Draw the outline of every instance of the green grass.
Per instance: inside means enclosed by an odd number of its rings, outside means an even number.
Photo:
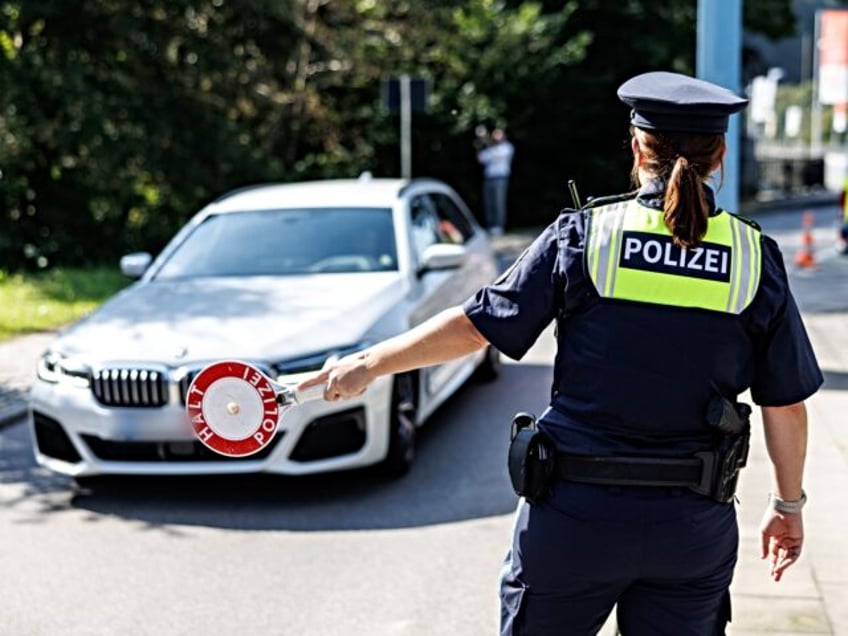
[[[90,312],[108,298],[131,282],[116,269],[100,268],[80,270],[62,268],[35,274],[8,274],[0,270],[0,341],[25,334],[48,331],[64,326]]]

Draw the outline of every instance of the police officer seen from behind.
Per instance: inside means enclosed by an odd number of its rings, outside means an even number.
[[[803,543],[802,508],[806,498],[802,486],[807,426],[804,402],[824,381],[790,291],[779,247],[753,222],[716,208],[709,179],[722,168],[728,117],[744,108],[747,101],[716,85],[675,73],[655,72],[634,77],[619,88],[618,97],[631,108],[632,175],[639,191],[596,200],[579,210],[565,210],[504,275],[468,301],[399,336],[332,364],[301,387],[327,382],[326,398],[332,400],[360,394],[375,377],[438,363],[491,345],[519,360],[554,319],[558,346],[550,404],[537,420],[523,415],[514,421],[509,467],[513,485],[520,494],[513,539],[501,580],[501,633],[527,635],[596,634],[616,605],[618,627],[623,635],[722,635],[730,615],[729,587],[737,558],[738,536],[734,490],[748,450],[750,408],[737,400],[746,389],[760,408],[774,480],[762,522],[762,553],[776,582],[799,557]]]

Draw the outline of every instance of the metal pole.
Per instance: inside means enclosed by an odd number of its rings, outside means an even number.
[[[411,178],[411,118],[412,114],[411,101],[411,80],[409,75],[405,74],[400,76],[399,85],[400,109],[401,139],[401,177],[407,179]]]
[[[821,153],[822,123],[822,110],[819,98],[819,50],[820,28],[820,12],[816,11],[814,19],[813,54],[813,61],[811,77],[812,81],[812,91],[810,129],[810,158],[817,158]]]
[[[697,19],[696,75],[700,78],[717,84],[739,94],[741,87],[741,62],[742,0],[698,0]],[[716,194],[716,202],[718,206],[732,211],[738,211],[740,163],[739,155],[740,129],[739,116],[733,115],[730,120],[726,138],[727,151],[724,162],[723,186]]]

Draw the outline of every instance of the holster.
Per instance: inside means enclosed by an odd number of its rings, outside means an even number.
[[[746,465],[750,446],[750,426],[749,417],[752,409],[745,403],[734,403],[721,396],[715,396],[708,405],[706,422],[716,433],[716,440],[715,450],[695,454],[703,461],[704,467],[700,484],[691,490],[708,496],[721,503],[728,503],[734,499],[740,471]]]
[[[553,441],[543,432],[538,429],[535,417],[527,413],[519,413],[514,416],[511,428],[508,458],[508,469],[512,486],[516,494],[533,503],[543,500],[550,490],[554,479],[556,451]]]

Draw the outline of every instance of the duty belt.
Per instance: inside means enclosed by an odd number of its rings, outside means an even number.
[[[544,500],[556,479],[603,485],[684,487],[722,503],[728,503],[734,500],[740,469],[746,465],[749,447],[750,427],[747,419],[751,409],[746,405],[747,412],[720,396],[708,407],[707,423],[717,432],[713,450],[699,451],[688,457],[672,458],[667,457],[617,456],[596,457],[557,453],[555,444],[548,435],[537,427],[535,417],[526,413],[519,413],[513,419],[511,427],[508,466],[511,483],[515,492],[532,503]]]
[[[714,468],[714,453],[698,453],[690,458],[594,457],[558,454],[556,458],[556,474],[563,480],[604,485],[658,486],[687,487],[697,491],[708,491]]]

